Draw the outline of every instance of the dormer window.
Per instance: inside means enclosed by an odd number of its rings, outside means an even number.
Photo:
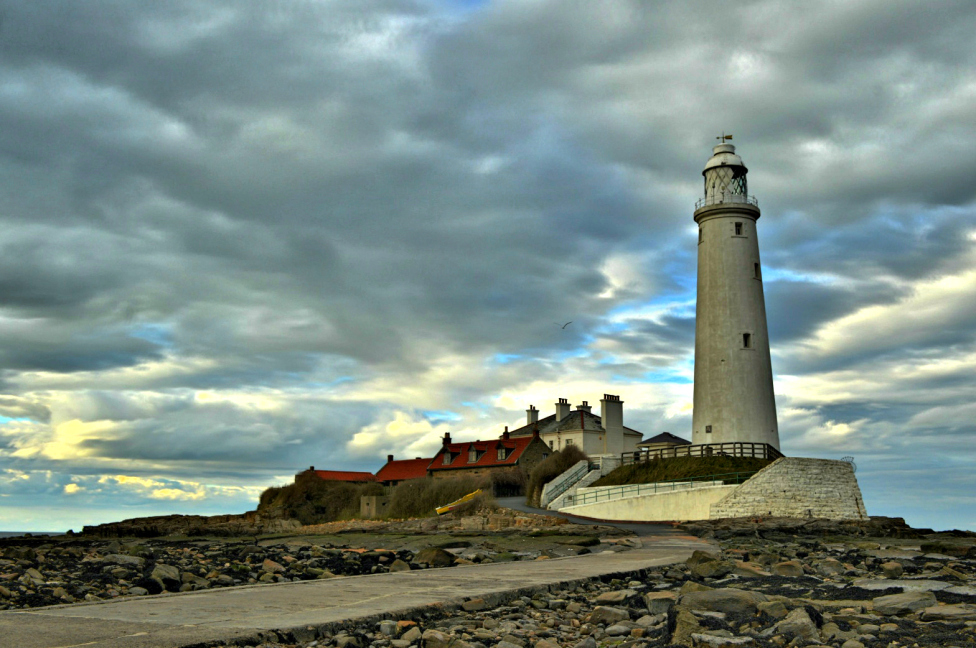
[[[509,450],[504,447],[499,447],[497,450],[497,459],[500,461],[507,459],[509,455]]]
[[[473,447],[469,449],[468,458],[468,463],[475,463],[480,460],[483,455],[484,455],[484,451],[480,451]]]
[[[448,465],[454,462],[460,455],[460,453],[450,452],[446,452],[443,457],[443,461],[444,465]]]

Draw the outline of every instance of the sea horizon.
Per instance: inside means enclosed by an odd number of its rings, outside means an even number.
[[[24,536],[29,534],[33,536],[52,535],[64,535],[64,532],[50,531],[0,531],[0,538],[6,538]]]

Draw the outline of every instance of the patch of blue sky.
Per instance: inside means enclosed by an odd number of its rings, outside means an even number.
[[[164,323],[144,323],[134,326],[129,332],[129,336],[148,341],[158,346],[171,349],[174,345],[172,330],[172,326]]]
[[[693,384],[693,375],[689,376],[685,370],[671,368],[673,369],[656,370],[644,373],[641,378],[642,382],[658,384]]]
[[[504,365],[524,358],[523,354],[517,354],[497,353],[492,356],[491,361],[497,364]]]
[[[463,417],[454,411],[446,410],[422,410],[421,413],[424,418],[433,424],[446,423],[453,423],[461,421]]]
[[[765,283],[779,281],[799,283],[831,284],[835,284],[839,281],[836,276],[824,273],[805,273],[783,268],[764,267],[762,269],[762,279]]]
[[[492,0],[435,0],[435,4],[446,8],[452,10],[464,12],[471,11],[478,9],[485,5],[489,4]]]
[[[33,420],[28,417],[8,417],[0,415],[0,425],[4,425],[13,422],[30,422]]]
[[[329,389],[351,382],[352,382],[356,379],[352,376],[341,376],[329,381],[307,381],[302,384],[302,388],[323,389]]]
[[[665,315],[681,318],[689,318],[694,317],[695,311],[696,295],[695,291],[689,291],[678,294],[668,294],[658,295],[641,302],[631,302],[620,305],[610,310],[607,314],[607,319],[623,322],[630,319],[647,319],[656,320]]]

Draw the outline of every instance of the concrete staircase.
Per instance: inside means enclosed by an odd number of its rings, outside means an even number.
[[[567,505],[567,501],[571,503],[578,489],[589,486],[596,481],[602,476],[602,472],[598,467],[588,472],[578,481],[561,494],[553,499],[547,504],[546,508],[553,510],[558,510]]]

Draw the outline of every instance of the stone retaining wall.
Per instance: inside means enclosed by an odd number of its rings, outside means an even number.
[[[866,519],[867,515],[852,464],[843,461],[789,457],[779,459],[761,470],[721,500],[711,505],[710,518],[759,517],[825,518],[832,519]]]

